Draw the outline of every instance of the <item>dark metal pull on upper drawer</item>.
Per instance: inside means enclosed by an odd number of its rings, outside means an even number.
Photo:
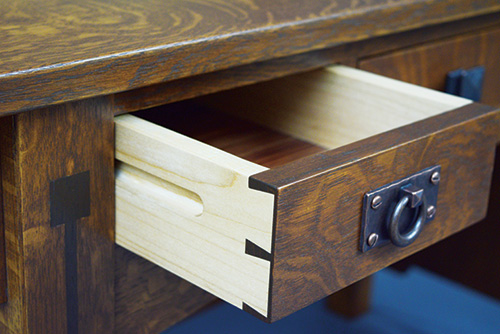
[[[414,242],[420,234],[425,224],[434,218],[436,210],[437,196],[440,179],[440,166],[435,166],[421,171],[408,177],[381,187],[365,194],[363,201],[363,210],[361,231],[360,248],[363,253],[373,248],[391,242],[396,246],[401,247],[407,246]]]

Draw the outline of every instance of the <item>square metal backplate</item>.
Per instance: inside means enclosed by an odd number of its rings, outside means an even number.
[[[424,195],[426,198],[427,208],[433,206],[437,211],[437,199],[439,184],[439,180],[431,180],[433,175],[440,175],[441,171],[441,166],[435,166],[423,170],[415,174],[383,186],[365,194],[363,200],[362,219],[360,243],[360,249],[363,253],[373,248],[381,246],[390,242],[389,234],[387,229],[390,217],[402,195],[401,189],[409,185],[415,186],[424,190]],[[406,221],[405,225],[410,225],[418,209],[414,209],[408,208],[405,212],[401,221]],[[378,196],[380,196],[380,204],[377,206],[372,206],[372,201]],[[375,243],[370,245],[369,239],[372,234],[376,234],[377,238]],[[434,219],[435,213],[431,217],[428,216],[425,223],[427,223]]]

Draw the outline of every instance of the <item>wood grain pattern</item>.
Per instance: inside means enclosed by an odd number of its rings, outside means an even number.
[[[495,28],[484,31],[425,44],[417,47],[413,47],[393,53],[363,60],[358,64],[361,68],[398,79],[436,89],[443,90],[445,86],[446,73],[457,68],[469,68],[474,66],[483,65],[486,70],[482,100],[485,104],[500,105],[500,92],[499,88],[500,69],[498,65],[500,61],[500,29]],[[499,173],[500,163],[497,149],[497,155],[487,217],[479,223],[397,264],[396,268],[405,268],[412,264],[418,264],[452,279],[500,299],[500,290],[496,280],[491,278],[500,275],[500,267],[498,256],[499,247],[495,237],[500,232],[497,224],[499,217],[497,210],[498,196],[500,190]],[[412,69],[405,68],[411,64]],[[474,275],[469,274],[474,271]]]
[[[498,88],[500,75],[500,69],[498,65],[500,61],[500,29],[495,29],[467,35],[410,48],[393,53],[363,60],[359,64],[359,68],[375,73],[430,88],[443,91],[445,89],[446,73],[461,68],[466,69],[477,66],[485,66],[485,72],[483,88],[482,102],[492,105],[500,105],[500,92]]]
[[[495,148],[499,141],[500,113],[491,108],[479,105],[471,105],[441,115],[318,155],[303,159],[256,175],[251,178],[251,187],[272,192],[278,196],[273,245],[272,281],[270,289],[270,322],[279,319],[354,282],[482,219],[486,212]],[[359,242],[362,198],[364,193],[425,168],[437,164],[442,165],[442,178],[438,203],[438,213],[434,221],[428,225],[414,244],[402,249],[389,245],[364,253],[358,252]]]
[[[199,100],[207,105],[272,128],[287,134],[323,147],[334,148],[362,139],[454,109],[470,103],[471,101],[369,73],[344,66],[335,65],[324,69],[286,77],[209,96]]]
[[[195,101],[187,101],[182,103],[173,104],[137,113],[135,115],[151,122],[212,146],[238,157],[269,168],[274,168],[313,154],[323,152],[326,148],[303,141],[249,121],[213,109],[209,109]]]
[[[263,124],[268,124],[274,126],[291,134],[296,134],[301,137],[328,147],[335,147],[351,141],[359,139],[359,137],[352,138],[348,136],[346,140],[342,131],[342,127],[336,128],[339,124],[338,119],[334,117],[332,121],[332,114],[347,112],[349,120],[353,126],[348,127],[356,136],[360,136],[363,138],[374,134],[371,131],[378,133],[390,130],[402,125],[395,120],[394,119],[398,113],[404,112],[407,114],[403,119],[405,123],[411,123],[417,120],[438,114],[446,110],[465,105],[470,103],[470,101],[459,98],[444,95],[440,93],[431,91],[418,87],[397,82],[393,80],[378,77],[378,76],[361,72],[361,71],[340,66],[337,66],[321,71],[323,76],[318,77],[315,73],[298,76],[296,81],[286,78],[279,81],[270,87],[268,83],[260,85],[262,89],[257,90],[258,94],[248,97],[244,92],[240,90],[223,94],[217,96],[220,102],[219,106],[229,106],[229,110],[232,106],[241,109],[241,113],[248,117],[255,117]],[[330,152],[316,155],[312,157],[295,163],[291,163],[292,168],[288,169],[286,166],[265,172],[259,175],[266,175],[266,173],[273,173],[276,169],[278,177],[284,177],[290,171],[290,179],[286,180],[283,185],[276,185],[276,183],[270,185],[271,188],[259,188],[259,189],[273,192],[275,188],[274,193],[278,196],[277,201],[277,205],[281,205],[281,207],[277,207],[276,216],[277,222],[278,222],[276,226],[280,226],[285,230],[285,234],[290,233],[292,241],[294,244],[289,252],[294,253],[294,248],[296,243],[300,244],[301,242],[306,243],[308,238],[314,239],[314,237],[302,238],[304,235],[303,230],[299,231],[288,232],[286,226],[295,226],[296,223],[293,217],[300,217],[299,220],[304,219],[303,223],[312,225],[322,223],[321,216],[317,215],[333,215],[332,210],[334,209],[324,209],[324,202],[318,203],[327,197],[335,197],[337,192],[342,192],[348,198],[353,198],[348,201],[342,201],[343,205],[353,204],[355,200],[359,200],[359,205],[361,205],[362,194],[360,195],[357,193],[368,191],[367,187],[362,185],[349,185],[348,189],[343,188],[339,190],[334,187],[331,193],[326,194],[322,191],[326,188],[330,187],[329,182],[337,183],[337,178],[342,178],[344,174],[336,175],[334,172],[337,167],[328,166],[328,172],[322,171],[315,166],[307,163],[308,159],[313,159],[317,156],[318,162],[316,163],[325,163],[324,155],[330,155]],[[137,123],[137,126],[129,124],[129,119],[134,121],[134,125],[136,121],[129,116],[121,116],[117,118],[117,157],[120,159],[124,159],[127,163],[131,162],[135,165],[149,172],[154,172],[155,175],[159,175],[163,178],[167,176],[170,177],[169,174],[175,172],[174,174],[182,174],[184,179],[188,172],[192,168],[200,168],[200,162],[186,162],[186,160],[182,166],[182,158],[181,160],[177,154],[176,159],[176,163],[181,163],[181,165],[185,170],[177,166],[172,167],[167,164],[159,162],[159,161],[168,157],[168,152],[164,150],[170,146],[175,149],[184,154],[188,152],[199,152],[196,154],[203,156],[212,156],[212,162],[218,160],[213,158],[220,154],[212,148],[205,146],[203,152],[200,151],[190,146],[196,144],[192,141],[186,142],[187,138],[183,138],[173,134],[172,132],[162,128],[158,128],[149,126],[141,130],[143,126],[146,126],[146,123],[142,122]],[[274,140],[271,140],[271,145],[266,143],[268,136],[258,131],[263,128],[258,126],[256,132],[248,132],[248,125],[245,127],[241,127],[230,118],[225,119],[220,117],[211,118],[210,114],[205,110],[197,110],[196,108],[196,104],[194,104],[195,107],[186,107],[187,109],[183,111],[182,106],[188,106],[192,103],[179,104],[182,110],[169,111],[169,107],[157,109],[156,114],[150,111],[146,111],[142,113],[146,118],[155,121],[155,114],[163,120],[159,122],[162,126],[177,130],[188,125],[187,131],[185,127],[183,133],[189,136],[196,135],[199,140],[208,141],[218,147],[224,147],[234,153],[245,154],[248,156],[252,156],[254,147],[253,143],[262,143],[256,146],[257,157],[262,155],[262,153],[258,151],[263,144],[272,148],[275,142]],[[268,320],[273,321],[282,317],[293,311],[297,310],[313,301],[302,296],[299,297],[299,303],[294,298],[291,302],[281,301],[278,306],[272,302],[276,297],[279,301],[286,296],[290,296],[288,298],[296,292],[291,291],[292,288],[284,287],[279,284],[280,276],[281,272],[277,272],[273,269],[272,274],[271,290],[272,288],[273,290],[270,294],[270,312],[266,312],[266,309],[261,306],[255,306],[261,304],[249,304],[244,298],[243,301],[259,314],[267,316]],[[130,246],[132,244],[122,243],[125,247],[129,247],[143,256],[153,260],[165,267],[202,286],[207,289],[204,283],[198,280],[184,271],[179,271],[181,267],[187,265],[181,261],[177,263],[175,267],[161,260],[162,257],[161,252],[167,252],[166,248],[160,252],[158,250],[160,247],[158,242],[154,241],[155,245],[153,248],[150,244],[152,232],[149,235],[148,243],[138,240],[136,242],[138,246]],[[394,151],[402,150],[406,152],[407,146],[415,145],[411,141],[416,141],[421,146],[430,145],[428,139],[429,133],[425,132],[415,139],[407,138],[404,140],[400,138],[403,137],[410,127],[404,129],[394,130],[390,132],[397,139],[385,144],[390,146],[387,148],[380,148],[381,151],[367,153],[366,159],[361,157],[358,158],[361,164],[365,163],[374,157],[379,155],[383,156],[386,154],[391,157],[395,154]],[[127,192],[132,194],[137,193],[145,194],[149,192],[154,193],[158,192],[150,190],[154,187],[149,186],[142,190],[141,182],[133,185],[132,179],[126,182],[120,175],[121,172],[125,172],[136,178],[145,180],[148,178],[140,173],[144,172],[134,171],[128,172],[126,167],[118,174],[117,181],[117,191],[118,205],[120,202],[122,197],[125,199],[128,207],[141,200],[141,198],[154,196],[150,194],[148,196],[142,195],[132,200],[127,199],[125,195],[122,196],[120,192],[121,188],[128,189]],[[335,276],[341,276],[341,278],[329,279],[337,284],[332,290],[323,290],[320,297],[316,296],[315,298],[323,297],[354,282],[356,280],[362,278],[372,272],[360,274],[355,272],[344,273],[344,268],[339,268]],[[132,235],[139,235],[145,228],[145,222],[150,222],[157,220],[156,216],[148,216],[148,212],[163,212],[164,208],[155,206],[154,210],[147,209],[138,216],[136,216],[133,220],[142,222],[138,228],[134,229],[134,233],[129,233],[123,234],[124,241]],[[449,151],[445,151],[445,143],[440,143],[445,140],[446,144],[450,144],[450,139],[441,139],[437,140],[439,147],[439,154],[433,155],[432,158],[434,158],[443,156],[444,164],[457,162],[464,157],[461,156],[453,156]],[[449,123],[453,123],[452,125],[445,123],[443,127],[448,131],[452,131],[457,125],[467,121],[471,118],[474,118],[474,111],[470,111],[461,116],[460,111],[457,111],[458,117],[452,119]],[[354,252],[357,252],[359,234],[349,234],[349,238],[342,242],[339,241],[339,245],[338,248],[347,248],[351,251],[350,247],[354,247]],[[293,258],[295,255],[286,253],[286,249],[280,254],[276,252],[276,248],[274,247],[271,261],[273,266],[284,261],[286,262],[289,258]],[[313,208],[322,208],[317,210],[323,210],[328,211],[325,213],[313,213],[314,217],[308,217],[309,213],[297,212],[294,210],[301,210],[301,200],[304,200],[304,210],[316,210]],[[484,196],[485,186],[488,180],[484,181],[489,176],[487,167],[483,172],[482,177],[478,182],[483,182],[482,186],[477,191]],[[170,245],[168,251],[170,252],[175,251],[170,248],[179,248],[175,241],[169,239],[162,235],[159,240],[165,244]],[[306,290],[312,286],[313,291],[318,288],[313,283],[304,285],[299,288],[297,285],[299,283],[293,283],[294,286],[293,289],[298,289],[299,293],[307,294]],[[461,228],[476,221],[477,216],[475,213],[470,216],[465,217],[462,225],[453,227],[455,228]],[[229,294],[215,290],[211,290],[216,294],[224,299],[229,301],[237,306],[242,305],[231,300]],[[316,178],[331,177],[333,181],[323,181],[328,184],[313,188],[319,184],[313,182]],[[344,207],[336,208],[341,212],[346,212],[351,215],[359,215],[360,208],[356,208],[354,211]],[[256,106],[251,103],[257,100],[263,100],[268,102],[272,107],[272,109],[267,108],[265,104],[263,105]],[[306,172],[310,169],[315,171],[314,173],[318,172],[320,176],[311,175],[303,177],[300,173],[304,168]],[[180,182],[176,179],[173,183],[191,190],[196,189],[191,185],[186,185],[184,180]],[[122,125],[135,130],[128,135],[120,134]],[[380,261],[383,264],[377,263],[372,266],[388,266],[395,258],[389,258],[388,260]],[[237,101],[227,96],[236,96],[244,101],[249,101],[247,103],[250,110],[244,109],[243,102],[237,99]],[[364,103],[356,103],[356,94],[363,91],[363,99],[360,101],[369,101]],[[140,139],[145,136],[152,138],[158,138],[154,140],[161,142],[161,144],[153,143]],[[391,170],[392,164],[377,173],[385,174],[394,176],[391,171],[384,171],[387,169]],[[410,175],[411,173],[407,171],[415,166],[412,164],[407,164],[404,166],[399,168],[399,172],[405,169]],[[358,172],[358,168],[360,168],[366,172],[372,169],[371,165],[360,167],[356,165],[355,172]],[[311,275],[328,275],[322,270],[326,270],[323,268],[320,269],[319,273],[313,273],[317,269],[313,267]],[[426,120],[429,124],[439,123],[438,125],[442,125],[442,124],[436,121],[432,123],[432,120],[443,118],[441,116],[437,116]],[[368,129],[358,125],[364,122],[367,118],[371,120]],[[271,120],[258,118],[263,115],[279,115]],[[156,225],[161,227],[162,231],[165,225],[169,225],[170,218]],[[297,282],[297,278],[301,278],[303,273],[294,271],[295,275],[295,278],[288,278]],[[279,240],[287,243],[287,238],[280,238],[278,234],[274,234],[273,240]],[[491,153],[486,149],[477,153],[480,156],[487,156]],[[281,97],[286,108],[282,109],[287,112],[281,112],[279,101]],[[467,186],[471,188],[477,185],[472,180],[467,180]],[[280,121],[284,119],[291,126],[280,127]],[[469,127],[473,128],[472,133],[474,140],[479,136],[474,130],[476,126],[472,125]],[[117,234],[120,235],[120,223],[124,226],[129,224],[123,224],[117,219]],[[436,235],[433,239],[425,240],[428,244],[432,243],[440,239]],[[333,107],[329,102],[330,100],[339,103],[338,110]],[[438,126],[434,131],[437,133],[448,133]],[[279,90],[284,87],[285,87],[286,92],[284,93],[285,99],[279,94]],[[151,165],[158,166],[162,166],[159,174],[156,170],[152,169]],[[146,160],[148,164],[139,163],[135,162],[136,159]],[[192,272],[194,267],[199,268],[201,264],[196,265],[196,266],[188,264],[188,266]],[[207,102],[207,99],[198,99],[194,103],[198,103]],[[307,109],[309,119],[300,113]],[[172,216],[172,214],[166,212],[159,216],[166,217]],[[298,96],[298,101],[293,100],[290,102],[290,96]],[[336,138],[345,139],[341,144],[335,142]],[[288,210],[292,211],[290,220],[287,220]],[[189,228],[190,231],[199,230],[199,226]],[[295,240],[293,236],[296,236],[301,235],[301,241]],[[182,237],[177,233],[169,233],[168,235],[176,235],[178,239]],[[260,95],[264,92],[272,92],[271,96],[265,95]],[[383,119],[383,122],[375,123],[377,117]],[[225,204],[232,203],[230,204],[238,203],[238,201],[227,202],[222,199]],[[371,177],[376,181],[378,177],[367,175],[365,178]],[[188,242],[185,244],[199,244],[200,240],[196,242]],[[140,207],[148,207],[153,204],[144,204]],[[134,216],[135,213],[127,211],[129,216]],[[449,232],[446,228],[453,229],[452,227],[444,227],[445,233]],[[204,204],[206,196],[200,195]],[[178,209],[175,215],[181,215],[182,213]],[[333,257],[332,261],[341,261],[334,256]],[[279,291],[280,288],[286,290],[286,294]],[[294,172],[299,172],[298,177],[293,176]],[[118,206],[118,217],[120,217],[120,206]],[[207,269],[209,274],[204,276],[207,277],[213,274]],[[133,146],[138,148],[130,150],[128,146],[132,147]],[[470,166],[470,160],[466,168],[474,168]],[[138,207],[132,210],[133,212],[139,211]],[[235,286],[230,287],[235,291],[238,290]],[[257,296],[256,288],[253,288],[255,296]],[[452,136],[455,141],[457,139],[456,134]],[[252,141],[254,142],[248,140],[248,138],[257,138]],[[255,238],[245,238],[251,241],[256,239]],[[251,91],[255,89],[247,87],[247,90]],[[301,188],[301,184],[305,184],[305,189]],[[292,189],[290,195],[286,192],[290,189]],[[211,233],[203,233],[204,236],[208,236]],[[307,80],[310,76],[314,77],[310,81]],[[481,113],[481,107],[473,108],[474,109],[478,109]],[[256,185],[252,183],[254,179],[252,176],[251,181],[251,185]],[[149,153],[149,150],[153,150],[155,154]],[[148,156],[154,157],[154,160],[147,158]],[[168,159],[168,160],[171,165],[173,159]],[[275,291],[278,290],[278,295],[275,297]],[[382,116],[384,112],[388,112],[386,116]],[[357,255],[349,253],[349,255],[354,257]],[[413,161],[416,157],[408,158]],[[201,193],[197,190],[193,190],[198,194]],[[284,223],[279,224],[280,218]],[[343,99],[347,103],[340,103]],[[388,121],[391,116],[393,122]],[[480,203],[476,206],[484,205],[484,203]],[[212,228],[213,230],[215,225],[211,223]],[[352,231],[353,227],[349,228],[345,228]],[[464,155],[469,155],[472,153],[468,152]],[[482,131],[483,126],[477,131]],[[267,154],[272,153],[272,150],[267,152]],[[488,160],[485,160],[484,164],[487,164]],[[346,224],[351,221],[348,218]],[[278,277],[278,283],[276,283],[276,277]],[[279,161],[279,159],[272,159],[275,161]],[[340,222],[345,220],[339,218]],[[131,229],[127,227],[124,231]],[[269,251],[265,246],[263,249]],[[418,150],[412,153],[417,154]],[[294,90],[297,86],[299,90]],[[309,99],[304,100],[304,96]],[[189,108],[194,108],[192,112]],[[196,118],[196,122],[191,121]],[[318,131],[322,135],[318,136]],[[356,151],[351,149],[351,153]],[[323,237],[319,233],[320,239]],[[121,240],[118,236],[116,240]],[[393,256],[397,259],[397,254]],[[350,267],[346,271],[352,270]],[[309,147],[305,146],[307,152],[308,148]],[[361,150],[360,154],[365,153]],[[342,169],[341,164],[338,168]],[[326,80],[317,80],[322,78]],[[121,140],[125,142],[120,144]],[[295,196],[299,197],[301,199],[297,199]],[[218,239],[209,239],[213,241]],[[262,244],[258,243],[256,244],[259,246]],[[216,258],[222,258],[220,255]],[[172,261],[172,257],[170,257],[170,262]],[[251,114],[254,109],[255,113]],[[480,195],[477,200],[481,199]],[[331,203],[328,199],[326,202]],[[182,226],[186,225],[185,221]],[[333,82],[333,86],[329,84]],[[318,92],[321,94],[313,94]],[[295,114],[299,114],[300,118]],[[463,116],[463,120],[459,118]],[[456,124],[452,122],[456,120]],[[326,130],[322,128],[326,126]],[[195,145],[203,145],[199,143]],[[386,183],[390,183],[388,179]],[[304,199],[300,196],[304,195]],[[168,207],[172,207],[172,205],[168,205]],[[145,219],[140,217],[148,217]],[[321,247],[325,247],[325,245],[321,245]],[[308,263],[306,261],[306,269]],[[207,153],[208,150],[212,153]],[[377,161],[375,164],[381,162]],[[149,183],[156,183],[152,181]],[[281,257],[287,259],[283,260]],[[403,175],[398,178],[404,177]],[[204,248],[207,249],[208,245]],[[368,99],[367,96],[371,96]],[[253,145],[247,145],[251,143]],[[470,147],[469,150],[473,150]],[[260,177],[258,174],[256,177]],[[307,196],[313,196],[311,198]],[[186,253],[184,250],[182,253]],[[287,283],[283,283],[285,286]],[[305,94],[300,93],[301,91]],[[481,212],[478,213],[480,216]],[[313,201],[318,201],[317,203]],[[351,145],[346,146],[350,147]],[[416,170],[411,171],[415,172]]]
[[[350,0],[280,1],[198,1],[194,2],[176,1],[167,2],[156,0],[138,3],[128,0],[106,0],[83,4],[51,0],[41,5],[28,1],[16,1],[5,4],[0,19],[2,26],[0,33],[0,84],[3,88],[0,97],[0,113],[4,114],[18,112],[36,107],[122,91],[180,78],[264,60],[296,54],[344,43],[411,29],[434,23],[444,22],[500,11],[500,4],[495,0],[472,1],[468,0],[395,1],[379,0],[364,2]]]
[[[500,232],[500,211],[498,205],[500,201],[500,147],[497,146],[494,169],[486,218],[477,224],[410,257],[396,264],[396,269],[405,269],[411,265],[417,264],[495,298],[500,299],[500,286],[497,279],[500,275],[500,244],[497,239]]]
[[[296,55],[278,58],[199,75],[171,81],[146,87],[123,92],[115,95],[116,111],[117,115],[162,105],[225,90],[315,69],[338,63],[353,67],[357,66],[357,58],[383,54],[410,46],[432,41],[473,31],[479,32],[494,26],[498,27],[500,20],[500,13],[495,13],[423,28],[414,30],[366,40],[339,45],[331,48],[312,51]],[[210,85],[205,84],[210,81]]]
[[[47,1],[36,7],[29,1],[22,3],[18,1],[2,5],[5,10],[0,11],[0,88],[0,114],[4,115],[45,105],[128,89],[226,68],[259,60],[285,56],[353,40],[369,38],[432,23],[441,22],[498,10],[498,3],[491,1],[468,2],[462,1],[392,2],[388,7],[382,2],[358,3],[359,12],[351,12],[333,4],[332,8],[315,16],[324,2],[306,2],[290,9],[281,3],[268,4],[279,17],[260,17],[270,23],[268,27],[259,21],[261,7],[253,9],[256,16],[246,15],[231,3],[214,3],[213,11],[223,13],[215,16],[205,10],[207,2],[189,3],[191,11],[178,21],[181,26],[187,21],[186,30],[166,19],[163,5],[154,0],[143,5],[124,1],[104,1],[87,4],[75,4],[59,1]],[[0,152],[5,170],[2,181],[5,186],[4,206],[8,212],[5,219],[10,302],[0,306],[0,332],[19,332],[27,328],[27,319],[24,315],[22,288],[25,276],[23,266],[23,231],[18,222],[26,218],[20,204],[27,192],[26,188],[20,188],[21,182],[30,181],[20,168],[20,155],[25,151],[19,151],[13,143],[18,141],[14,118],[0,119]],[[259,66],[249,65],[244,72],[228,70],[229,78],[208,74],[202,78],[185,79],[183,87],[174,82],[169,86],[181,96],[208,92],[206,87],[178,92],[196,81],[200,87],[210,78],[222,81],[221,87],[229,87],[239,80],[244,84],[286,74],[298,69],[284,69],[285,61],[276,61],[277,72],[269,76],[260,74],[240,79]],[[345,58],[336,50],[333,55],[328,52],[314,52],[318,59],[308,64],[308,54],[297,57],[297,64],[306,64],[302,70]],[[66,148],[62,154],[68,155],[67,172],[80,163],[78,156],[85,149],[76,147],[74,152]],[[417,41],[407,35],[383,44],[386,50]],[[169,13],[182,12],[187,2],[167,3]],[[364,52],[382,52],[375,41],[362,45]],[[360,44],[349,44],[351,55],[361,54]],[[260,3],[241,2],[238,6],[268,6]],[[202,24],[188,18],[198,16],[199,12],[207,16],[201,18]],[[223,35],[229,25],[236,29],[233,35]],[[109,311],[108,295],[104,294],[104,307]],[[132,322],[130,313],[124,311],[121,315]],[[143,310],[139,312],[132,311],[138,318],[147,312]],[[385,26],[380,23],[383,17],[391,22]],[[84,318],[91,327],[94,321]],[[262,164],[272,166],[274,160]],[[36,316],[41,318],[42,306]],[[427,41],[437,35],[422,38]],[[167,40],[171,35],[178,40]],[[209,89],[222,89],[212,85]],[[211,48],[211,38],[216,40]]]
[[[118,246],[115,252],[116,260],[115,273],[116,309],[116,332],[150,333],[162,330],[174,324],[216,300],[214,296],[142,258]],[[191,103],[179,103],[137,113],[138,116],[245,159],[270,168],[278,166],[305,156],[324,151],[321,147],[306,143],[248,122],[232,118],[226,114],[204,109]]]
[[[122,92],[115,95],[116,107],[116,115],[142,110],[213,93],[277,78],[290,74],[298,73],[330,65],[335,62],[343,63],[351,62],[354,67],[357,61],[347,51],[345,46],[337,47],[309,52],[302,54],[239,66],[232,68],[175,80],[129,91]]]
[[[5,333],[23,333],[26,329],[26,319],[24,316],[24,268],[22,226],[19,223],[20,217],[19,182],[17,182],[19,176],[18,163],[18,148],[15,144],[16,142],[14,117],[4,117],[0,119],[0,161],[2,168],[3,204],[3,213],[5,230],[8,295],[9,299],[8,303],[0,305],[0,322]]]
[[[123,115],[115,118],[115,158],[123,163],[116,167],[116,243],[186,279],[234,305],[241,308],[244,303],[263,314],[267,313],[269,262],[249,255],[245,254],[245,243],[247,239],[269,252],[271,245],[271,235],[274,201],[273,195],[248,189],[248,176],[267,169],[131,115]]]
[[[7,243],[9,268],[14,264],[12,257],[17,256],[15,265],[8,274],[10,300],[2,309],[0,319],[12,331],[18,333],[30,332],[55,333],[66,333],[66,307],[64,245],[64,227],[50,227],[50,181],[85,171],[90,171],[91,215],[80,220],[77,227],[78,239],[78,304],[79,313],[78,328],[81,333],[94,333],[111,332],[113,328],[114,234],[113,139],[113,127],[112,108],[107,99],[101,98],[96,100],[82,101],[21,114],[1,125],[11,128],[8,140],[2,140],[2,145],[9,145],[6,150],[2,150],[2,163],[6,193],[6,234],[9,239],[16,238],[16,244]],[[16,284],[11,291],[11,284]]]
[[[116,245],[115,255],[115,333],[119,334],[124,333],[145,334],[158,333],[213,303],[217,301],[216,297],[180,278],[160,267]]]
[[[7,278],[6,259],[5,232],[4,217],[3,194],[3,185],[1,181],[2,179],[2,173],[1,152],[0,155],[0,304],[7,302],[8,298],[7,289]]]

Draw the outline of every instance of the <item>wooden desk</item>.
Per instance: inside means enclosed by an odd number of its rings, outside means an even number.
[[[0,21],[0,145],[2,179],[3,221],[5,232],[5,268],[7,289],[3,289],[5,303],[0,306],[0,332],[5,333],[107,333],[116,332],[153,333],[162,330],[214,300],[212,296],[114,244],[114,116],[338,63],[374,69],[385,61],[375,58],[418,45],[471,39],[481,47],[494,47],[496,51],[486,52],[479,60],[496,65],[499,45],[500,5],[497,0],[470,1],[466,0],[397,1],[377,0],[368,3],[347,0],[329,1],[219,1],[214,2],[156,1],[104,0],[85,4],[57,1],[13,1],[2,5]],[[485,84],[487,103],[500,103],[495,74]],[[82,199],[81,206],[72,207],[72,197]]]

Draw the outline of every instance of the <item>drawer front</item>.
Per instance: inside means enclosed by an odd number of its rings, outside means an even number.
[[[499,139],[499,113],[490,113],[491,108],[473,105],[322,154],[301,160],[280,168],[274,169],[252,177],[250,183],[251,187],[274,193],[277,198],[272,254],[272,279],[270,291],[270,319],[279,319],[450,235],[482,219],[486,213],[495,149]],[[440,179],[436,218],[427,225],[414,243],[404,248],[388,245],[361,254],[359,248],[362,213],[362,201],[365,193],[434,165],[442,166]]]
[[[220,109],[225,109],[299,138],[327,148],[324,152],[270,169],[256,164],[133,116],[125,115],[116,118],[116,157],[119,161],[116,177],[117,210],[116,237],[117,243],[201,287],[236,306],[268,321],[275,321],[316,301],[476,222],[485,215],[495,149],[500,137],[500,114],[492,108],[352,69],[336,67],[315,73],[300,75],[226,93],[203,101]],[[412,245],[402,248],[389,244],[362,253],[360,243],[363,196],[368,192],[432,166],[442,166],[436,215]]]
[[[479,66],[484,66],[485,70],[481,102],[491,105],[500,106],[500,65],[500,28],[494,29],[426,44],[416,47],[412,47],[385,55],[368,58],[360,61],[358,68],[374,73],[437,90],[444,91],[447,73],[459,69],[467,69]]]

